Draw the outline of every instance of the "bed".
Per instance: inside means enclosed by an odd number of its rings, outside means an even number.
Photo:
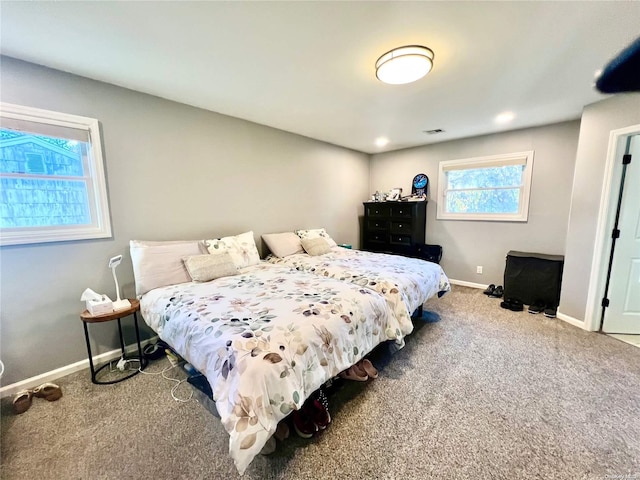
[[[315,229],[263,235],[263,239],[271,251],[265,260],[276,265],[287,266],[297,270],[344,281],[373,290],[384,296],[399,322],[403,336],[409,334],[413,328],[411,317],[412,313],[421,307],[427,300],[435,295],[441,296],[450,290],[450,283],[444,271],[438,264],[418,259],[395,255],[354,250],[337,246],[324,229]]]
[[[229,451],[241,475],[275,431],[279,421],[295,409],[300,408],[306,399],[328,380],[357,362],[379,344],[388,340],[401,342],[404,330],[383,296],[371,289],[350,283],[264,262],[258,258],[252,231],[239,236],[204,242],[131,242],[131,253],[142,316],[147,324],[180,355],[205,376],[212,388],[215,404],[225,429],[230,434]],[[209,279],[213,270],[223,274]],[[203,275],[204,263],[210,272]]]

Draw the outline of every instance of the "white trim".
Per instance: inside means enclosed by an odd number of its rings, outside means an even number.
[[[87,173],[86,177],[78,177],[78,181],[86,181],[91,219],[91,225],[71,225],[13,228],[4,228],[0,236],[0,245],[15,245],[101,238],[110,238],[112,234],[101,140],[98,120],[91,118],[7,103],[0,101],[0,118],[18,119],[44,125],[53,125],[88,131],[90,149],[87,153],[88,157]]]
[[[492,221],[515,222],[526,222],[528,218],[534,156],[534,150],[521,152],[455,160],[440,161],[438,165],[437,208],[436,219],[441,220]],[[447,179],[447,171],[505,166],[509,165],[524,165],[523,177],[520,187],[520,196],[519,211],[513,214],[485,213],[452,213],[446,211]]]
[[[89,360],[85,359],[63,367],[5,386],[0,387],[0,398],[7,397],[25,389],[31,389],[46,382],[50,382],[60,378],[85,369],[89,370]],[[94,365],[113,360],[121,356],[121,349],[119,348],[97,355],[93,356]],[[159,339],[155,336],[140,342],[142,347]],[[125,352],[129,353],[137,350],[137,344],[125,346]],[[90,374],[87,370],[87,381],[90,382]]]
[[[570,316],[562,313],[558,311],[556,315],[557,318],[570,324],[576,327],[580,328],[584,330],[589,330],[586,325],[585,322]]]
[[[625,138],[634,134],[640,134],[640,124],[610,131],[605,168],[603,175],[604,181],[602,187],[595,240],[594,252],[592,260],[585,314],[584,329],[596,332],[599,328],[601,309],[600,300],[603,294],[606,277],[606,271],[609,255],[605,253],[610,249],[611,243],[609,232],[611,228],[611,215],[609,211],[613,202],[612,195],[612,185],[614,176],[621,169],[616,169],[616,156],[619,147]]]
[[[489,286],[488,285],[471,282],[459,280],[451,279],[449,279],[450,284],[480,289],[485,289]]]

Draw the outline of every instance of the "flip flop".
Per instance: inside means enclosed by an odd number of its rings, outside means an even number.
[[[15,398],[13,400],[13,404],[14,410],[16,414],[21,414],[27,411],[30,407],[32,403],[32,399],[33,393],[31,390],[24,390],[17,393]]]
[[[340,373],[339,376],[346,379],[363,382],[368,380],[367,374],[356,365],[353,366],[346,370]]]
[[[61,388],[57,385],[52,383],[45,383],[33,389],[33,393],[36,397],[45,399],[48,401],[55,401],[62,397],[62,392]]]
[[[368,377],[373,379],[378,378],[378,372],[371,362],[371,361],[367,359],[363,359],[362,361],[357,364],[367,375]]]

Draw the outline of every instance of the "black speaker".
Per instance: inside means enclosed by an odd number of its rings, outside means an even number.
[[[539,300],[550,306],[557,307],[559,303],[564,259],[563,255],[552,255],[513,251],[507,253],[504,277],[504,298],[521,300],[525,305],[530,305]]]
[[[438,245],[419,244],[415,244],[408,255],[417,258],[435,263],[439,263],[442,257],[442,246]]]

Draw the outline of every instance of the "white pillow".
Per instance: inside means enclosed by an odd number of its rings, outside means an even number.
[[[206,246],[210,254],[230,253],[234,263],[237,268],[243,268],[260,263],[260,256],[254,240],[253,231],[249,231],[239,235],[226,237],[218,239],[206,240]]]
[[[328,234],[324,228],[316,229],[296,230],[295,232],[297,236],[301,239],[312,239],[321,237],[326,240],[330,247],[335,247],[337,244]]]
[[[325,238],[319,237],[317,238],[309,239],[305,239],[301,240],[303,247],[307,254],[313,256],[317,256],[325,254],[330,252],[331,248]]]
[[[207,282],[214,279],[239,274],[231,256],[227,253],[222,254],[214,255],[208,254],[185,257],[183,260],[189,274],[194,282]]]
[[[304,251],[302,246],[301,239],[293,232],[286,232],[282,233],[265,234],[261,236],[271,253],[279,258],[283,258],[290,255],[301,253]]]
[[[130,253],[132,259],[136,290],[136,295],[139,296],[155,288],[182,283],[190,282],[191,278],[182,260],[183,257],[207,253],[202,241],[187,241],[155,242],[130,240]]]

